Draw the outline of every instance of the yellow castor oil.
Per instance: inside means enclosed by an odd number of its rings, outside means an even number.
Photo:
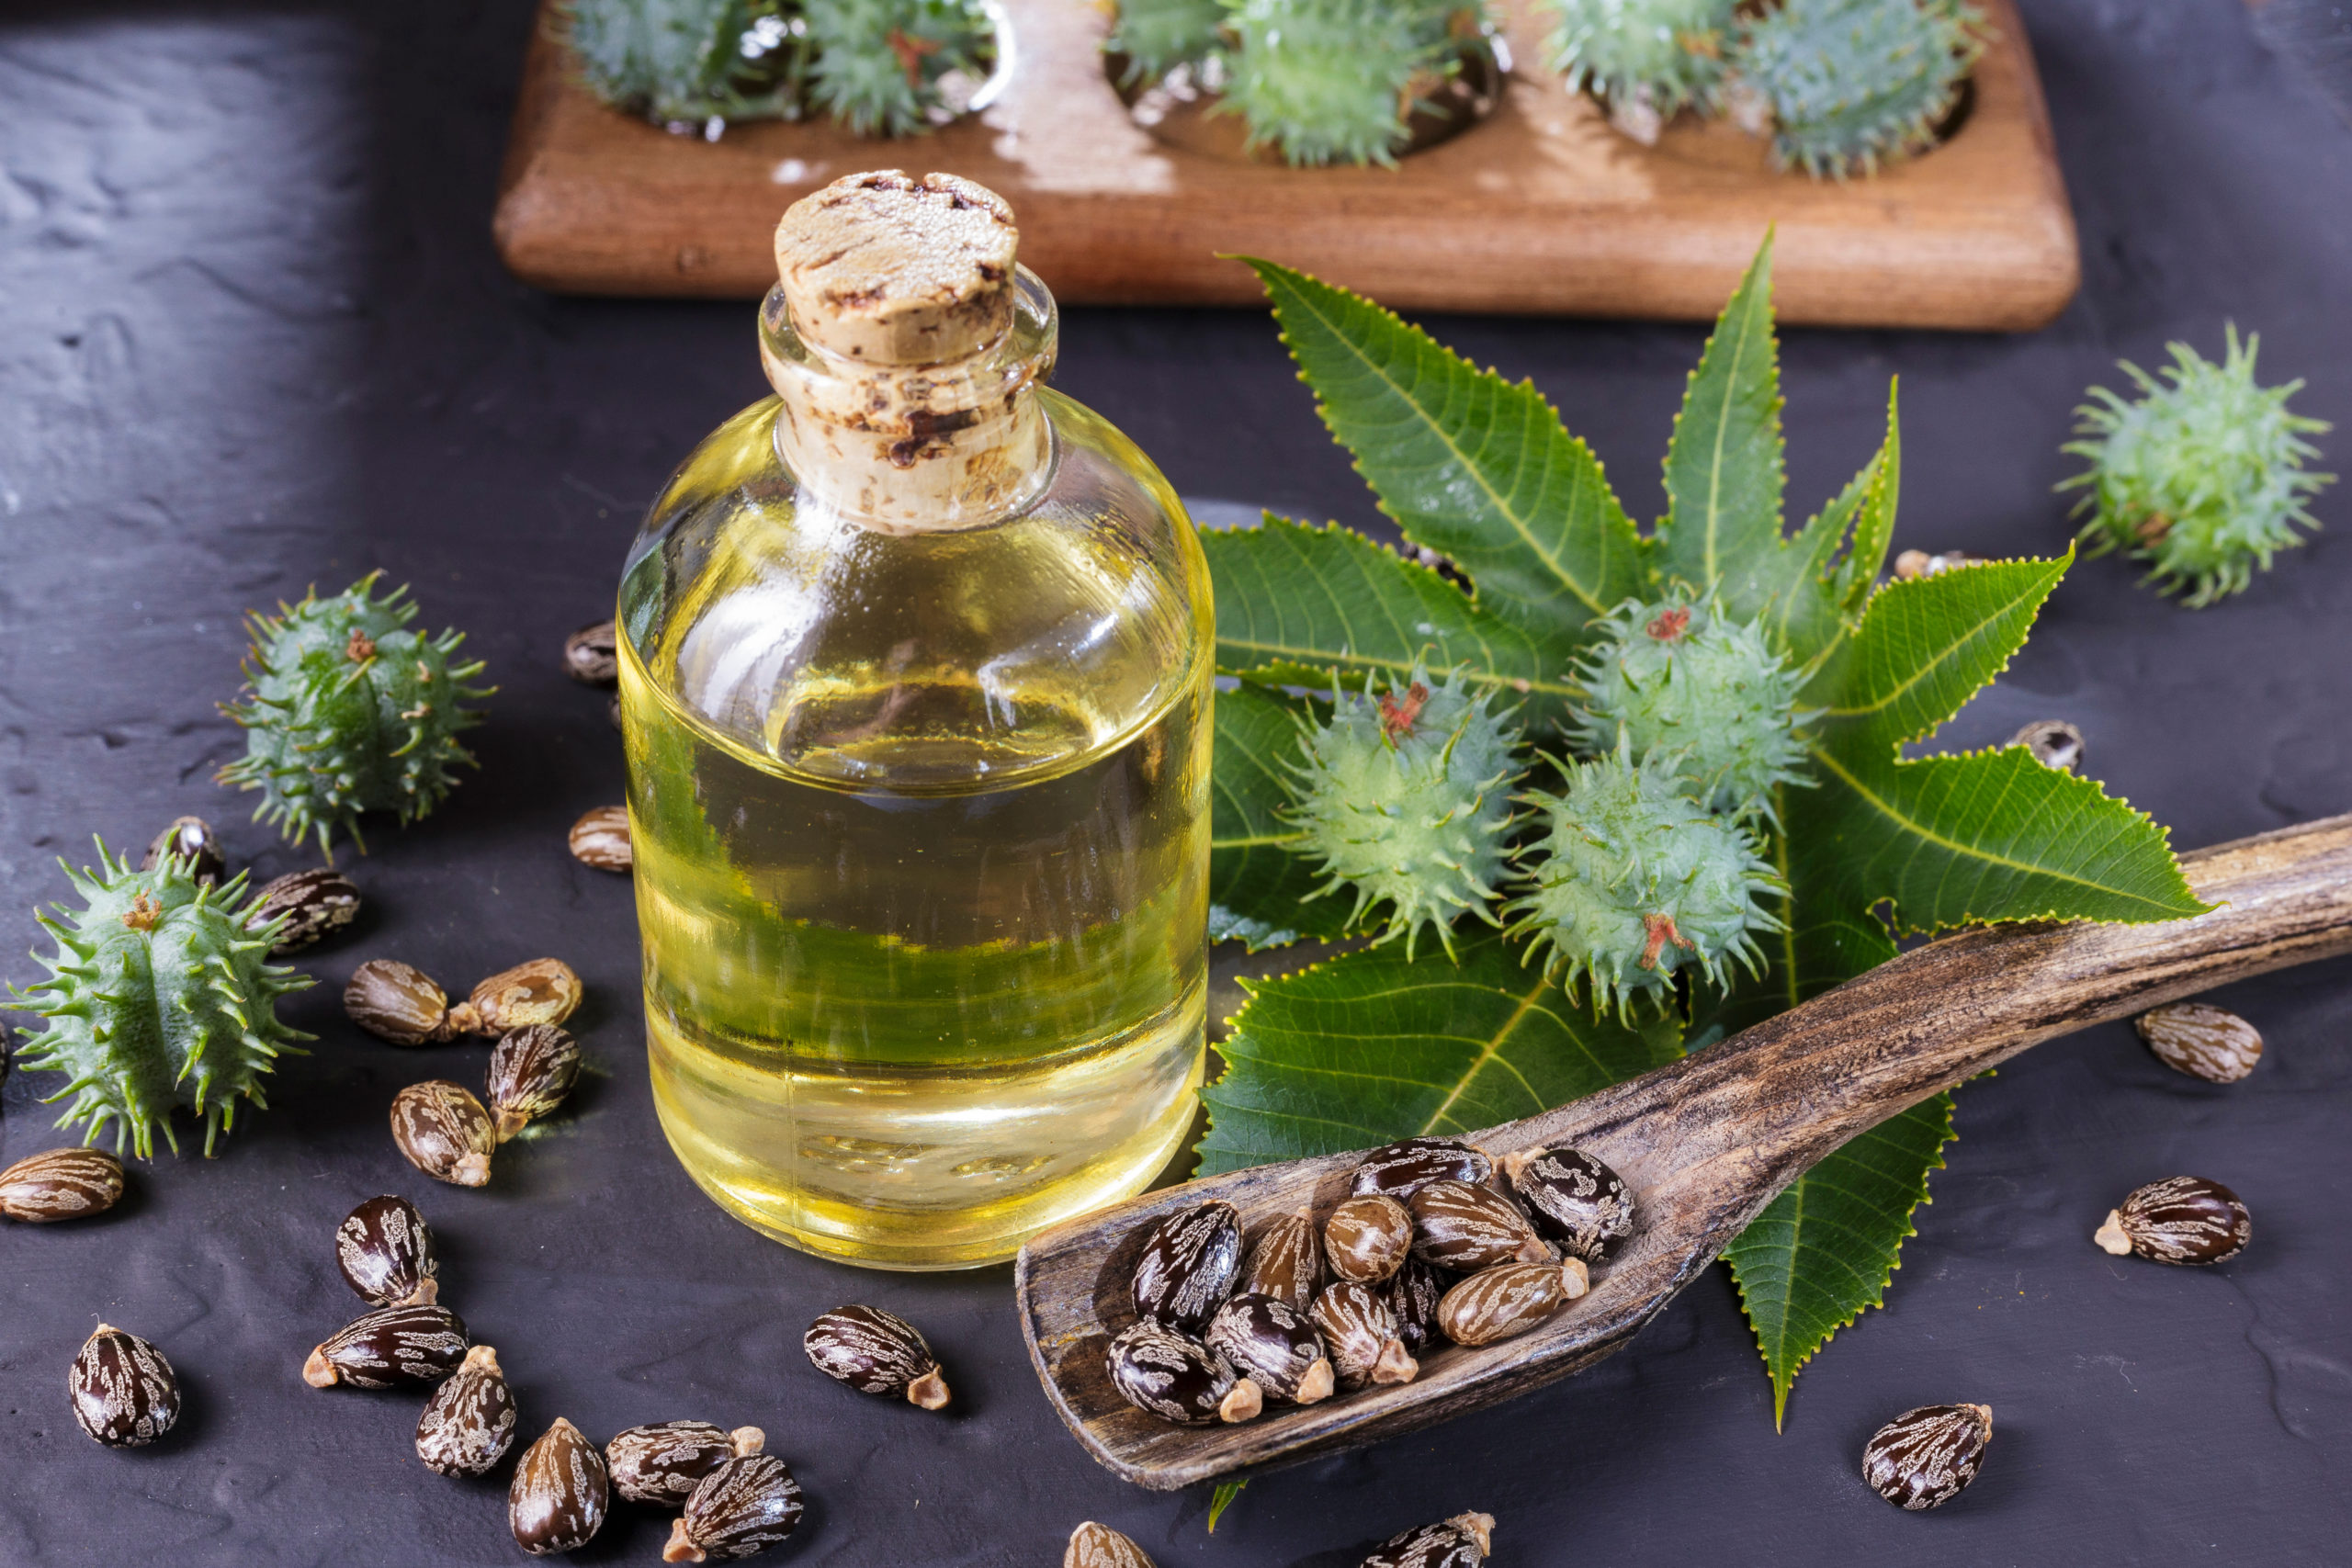
[[[761,309],[762,357],[776,394],[728,421],[686,460],[649,514],[619,590],[621,686],[652,1085],[664,1132],[689,1173],[724,1208],[767,1235],[815,1253],[882,1267],[939,1269],[1001,1261],[1040,1228],[1141,1189],[1189,1132],[1204,1053],[1213,631],[1206,567],[1182,507],[1149,460],[1105,421],[1041,385],[1056,349],[1053,299],[1014,259],[1016,234],[1005,203],[968,181],[887,172],[843,179],[795,205],[777,230],[780,282]]]

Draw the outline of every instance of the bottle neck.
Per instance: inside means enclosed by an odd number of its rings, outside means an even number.
[[[794,332],[781,288],[771,289],[760,311],[763,367],[781,401],[774,435],[779,457],[805,491],[842,517],[878,532],[899,535],[971,528],[1002,520],[1033,502],[1050,479],[1053,438],[1035,390],[1053,367],[1057,334],[1057,309],[1043,283],[1024,268],[1018,270],[1013,323],[997,341],[966,358],[922,366],[869,364],[826,352]]]

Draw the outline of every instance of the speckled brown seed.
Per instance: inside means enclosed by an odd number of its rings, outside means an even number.
[[[1131,1325],[1110,1341],[1106,1352],[1106,1370],[1114,1387],[1131,1404],[1162,1419],[1186,1425],[1242,1422],[1256,1416],[1262,1409],[1263,1394],[1250,1380],[1236,1378],[1232,1369],[1196,1339],[1147,1318]]]
[[[1247,1292],[1229,1297],[1211,1320],[1203,1341],[1210,1350],[1260,1387],[1265,1397],[1278,1403],[1310,1404],[1329,1397],[1335,1388],[1334,1370],[1317,1331],[1305,1311],[1275,1297]]]
[[[1273,1296],[1303,1310],[1312,1303],[1323,1280],[1323,1249],[1309,1212],[1302,1209],[1297,1213],[1278,1217],[1266,1225],[1251,1247],[1238,1285],[1241,1292]]]
[[[375,1306],[435,1303],[438,1292],[438,1257],[432,1232],[419,1211],[406,1198],[384,1194],[361,1202],[338,1226],[334,1243],[339,1270],[354,1292]]]
[[[1989,1406],[1965,1404],[1916,1408],[1905,1412],[1880,1428],[1868,1441],[1863,1453],[1863,1477],[1883,1497],[1909,1511],[1936,1507],[1963,1491],[1976,1476],[1993,1431]]]
[[[2079,767],[2086,754],[2085,739],[2080,729],[2066,720],[2046,719],[2028,724],[2012,736],[2008,744],[2024,748],[2041,763],[2055,771],[2071,773]]]
[[[518,1413],[492,1347],[477,1345],[469,1349],[458,1371],[439,1386],[420,1416],[414,1439],[418,1457],[428,1468],[447,1476],[481,1476],[492,1470],[512,1446]]]
[[[1634,1202],[1625,1182],[1600,1160],[1573,1148],[1527,1150],[1506,1156],[1502,1163],[1507,1180],[1540,1232],[1591,1264],[1613,1258],[1634,1232]]]
[[[1495,1521],[1492,1516],[1481,1513],[1466,1513],[1435,1524],[1410,1530],[1391,1538],[1363,1561],[1359,1568],[1473,1568],[1489,1555]]]
[[[1308,1314],[1321,1336],[1340,1388],[1350,1393],[1373,1384],[1392,1385],[1411,1381],[1418,1374],[1419,1365],[1398,1337],[1396,1318],[1381,1289],[1353,1281],[1338,1281],[1327,1287],[1317,1297]]]
[[[609,685],[617,680],[617,645],[616,626],[612,620],[604,620],[578,629],[566,639],[563,655],[565,672],[574,680],[590,685]]]
[[[1212,1201],[1169,1216],[1158,1223],[1148,1235],[1132,1280],[1132,1298],[1137,1314],[1193,1335],[1200,1331],[1233,1290],[1242,1262],[1242,1239],[1238,1213],[1229,1202]]]
[[[1351,1195],[1385,1194],[1404,1202],[1421,1186],[1435,1180],[1452,1180],[1476,1184],[1486,1183],[1492,1172],[1492,1161],[1484,1151],[1462,1139],[1444,1137],[1415,1137],[1378,1148],[1366,1155],[1351,1178]]]
[[[497,1135],[487,1110],[465,1087],[447,1080],[429,1080],[401,1089],[391,1107],[390,1122],[395,1144],[414,1167],[434,1178],[458,1186],[478,1187],[487,1183]]]
[[[569,965],[554,958],[539,958],[521,964],[487,978],[474,987],[465,1007],[451,1011],[457,1027],[489,1036],[534,1024],[562,1024],[577,1008],[583,995],[581,980]]]
[[[751,1556],[787,1539],[796,1529],[804,1509],[801,1489],[786,1465],[777,1457],[755,1451],[725,1460],[696,1486],[662,1551],[664,1562],[727,1562]]]
[[[1378,1193],[1350,1198],[1337,1206],[1324,1226],[1325,1250],[1330,1271],[1340,1279],[1373,1284],[1395,1275],[1411,1250],[1413,1233],[1410,1214],[1397,1200]]]
[[[575,1085],[581,1063],[580,1048],[572,1034],[554,1024],[533,1024],[507,1031],[493,1047],[486,1077],[486,1099],[497,1142],[503,1143],[520,1132],[530,1121],[545,1116],[560,1105]]]
[[[602,1454],[569,1421],[560,1417],[522,1456],[510,1486],[508,1507],[510,1528],[518,1545],[529,1554],[541,1555],[571,1551],[587,1544],[602,1526],[609,1506],[609,1483]]]
[[[437,1304],[419,1303],[381,1307],[352,1321],[314,1348],[304,1364],[303,1378],[311,1386],[324,1390],[341,1384],[368,1390],[437,1382],[450,1376],[462,1363],[468,1345],[465,1325],[455,1314]]]
[[[883,1309],[850,1303],[827,1312],[815,1320],[804,1335],[804,1349],[812,1364],[827,1375],[871,1395],[901,1396],[921,1408],[937,1410],[949,1403],[950,1393],[936,1359],[922,1334],[904,1319]]]
[[[633,845],[627,806],[608,806],[591,809],[577,820],[569,833],[569,846],[572,856],[594,869],[626,874],[633,870]]]
[[[175,1371],[159,1350],[145,1339],[101,1323],[77,1353],[69,1374],[69,1392],[76,1423],[95,1440],[112,1447],[139,1447],[153,1442],[170,1430],[181,1411],[181,1396]]]
[[[1428,1183],[1418,1189],[1408,1204],[1414,1228],[1412,1253],[1433,1266],[1459,1272],[1469,1272],[1504,1262],[1535,1263],[1550,1260],[1554,1252],[1511,1200],[1487,1187],[1449,1180]]]
[[[42,1224],[93,1215],[112,1208],[125,1190],[125,1171],[118,1156],[91,1147],[56,1148],[32,1155],[0,1171],[0,1214],[19,1223]]]
[[[1436,1318],[1443,1296],[1453,1281],[1452,1278],[1420,1259],[1408,1258],[1396,1274],[1381,1288],[1383,1297],[1396,1318],[1398,1338],[1408,1352],[1418,1357],[1440,1339]]]
[[[1510,1264],[1489,1269],[1461,1281],[1449,1290],[1440,1303],[1438,1323],[1446,1337],[1457,1345],[1478,1346],[1514,1337],[1534,1327],[1587,1290],[1587,1270],[1581,1259],[1571,1258],[1562,1264]]]
[[[630,1427],[616,1435],[606,1445],[605,1454],[612,1487],[628,1501],[650,1506],[683,1507],[703,1478],[729,1458],[763,1450],[765,1436],[758,1427],[743,1427],[730,1433],[705,1421],[678,1420]]]
[[[2236,1256],[2251,1239],[2250,1212],[2234,1192],[2217,1182],[2181,1175],[2135,1189],[2109,1216],[2093,1238],[2103,1250],[2118,1256],[2134,1252],[2146,1258],[2167,1264],[2200,1266],[2220,1263]]]
[[[282,956],[311,945],[328,934],[349,926],[360,911],[361,900],[356,886],[340,873],[325,868],[312,868],[279,877],[262,887],[246,908],[242,923],[248,931],[259,932],[282,917],[272,955]]]
[[[140,870],[153,870],[167,852],[187,864],[193,880],[202,886],[216,886],[227,878],[226,858],[214,828],[201,817],[185,816],[175,818],[152,840],[140,863]]]
[[[1975,564],[1986,558],[1958,551],[1950,551],[1934,554],[1916,549],[1907,549],[1899,553],[1894,564],[1894,575],[1900,580],[1912,580],[1937,575],[1962,566]]]
[[[347,1015],[363,1029],[396,1044],[411,1045],[449,1040],[456,1032],[446,994],[436,983],[413,966],[398,960],[374,959],[358,965],[345,986],[343,1000]]]
[[[1072,1533],[1065,1553],[1062,1568],[1156,1568],[1151,1560],[1131,1539],[1110,1528],[1091,1520],[1080,1524]]]
[[[2179,1002],[2154,1009],[2134,1020],[2137,1032],[2159,1061],[2179,1072],[2216,1083],[2233,1083],[2250,1075],[2260,1060],[2264,1048],[2262,1037],[2251,1023],[2233,1013],[2201,1002]]]

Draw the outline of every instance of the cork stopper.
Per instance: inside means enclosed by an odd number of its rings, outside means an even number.
[[[1001,337],[1012,321],[1017,231],[1010,205],[987,188],[955,175],[886,170],[848,175],[794,203],[777,226],[775,245],[780,281],[793,327],[803,341],[841,357],[878,365],[936,365],[969,356]]]

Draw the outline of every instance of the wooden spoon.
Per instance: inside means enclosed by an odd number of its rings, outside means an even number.
[[[1109,1384],[1103,1363],[1107,1337],[1133,1319],[1126,1289],[1143,1231],[1166,1213],[1217,1197],[1237,1204],[1249,1225],[1312,1203],[1319,1215],[1338,1200],[1359,1156],[1349,1153],[1270,1165],[1159,1190],[1064,1224],[1030,1240],[1017,1261],[1016,1290],[1025,1340],[1049,1398],[1089,1453],[1126,1480],[1164,1490],[1369,1443],[1510,1398],[1574,1372],[1622,1348],[1790,1182],[1838,1146],[1878,1122],[2042,1041],[2256,974],[2352,951],[2352,817],[2339,817],[2206,850],[2182,858],[2191,886],[2218,909],[2195,919],[2154,924],[2030,923],[1972,930],[1928,943],[1716,1046],[1555,1110],[1470,1135],[1491,1153],[1566,1143],[1592,1153],[1620,1172],[1636,1193],[1636,1234],[1617,1259],[1597,1270],[1590,1292],[1532,1333],[1480,1348],[1432,1348],[1415,1381],[1269,1413],[1244,1425],[1189,1428],[1163,1423],[1127,1405]]]

